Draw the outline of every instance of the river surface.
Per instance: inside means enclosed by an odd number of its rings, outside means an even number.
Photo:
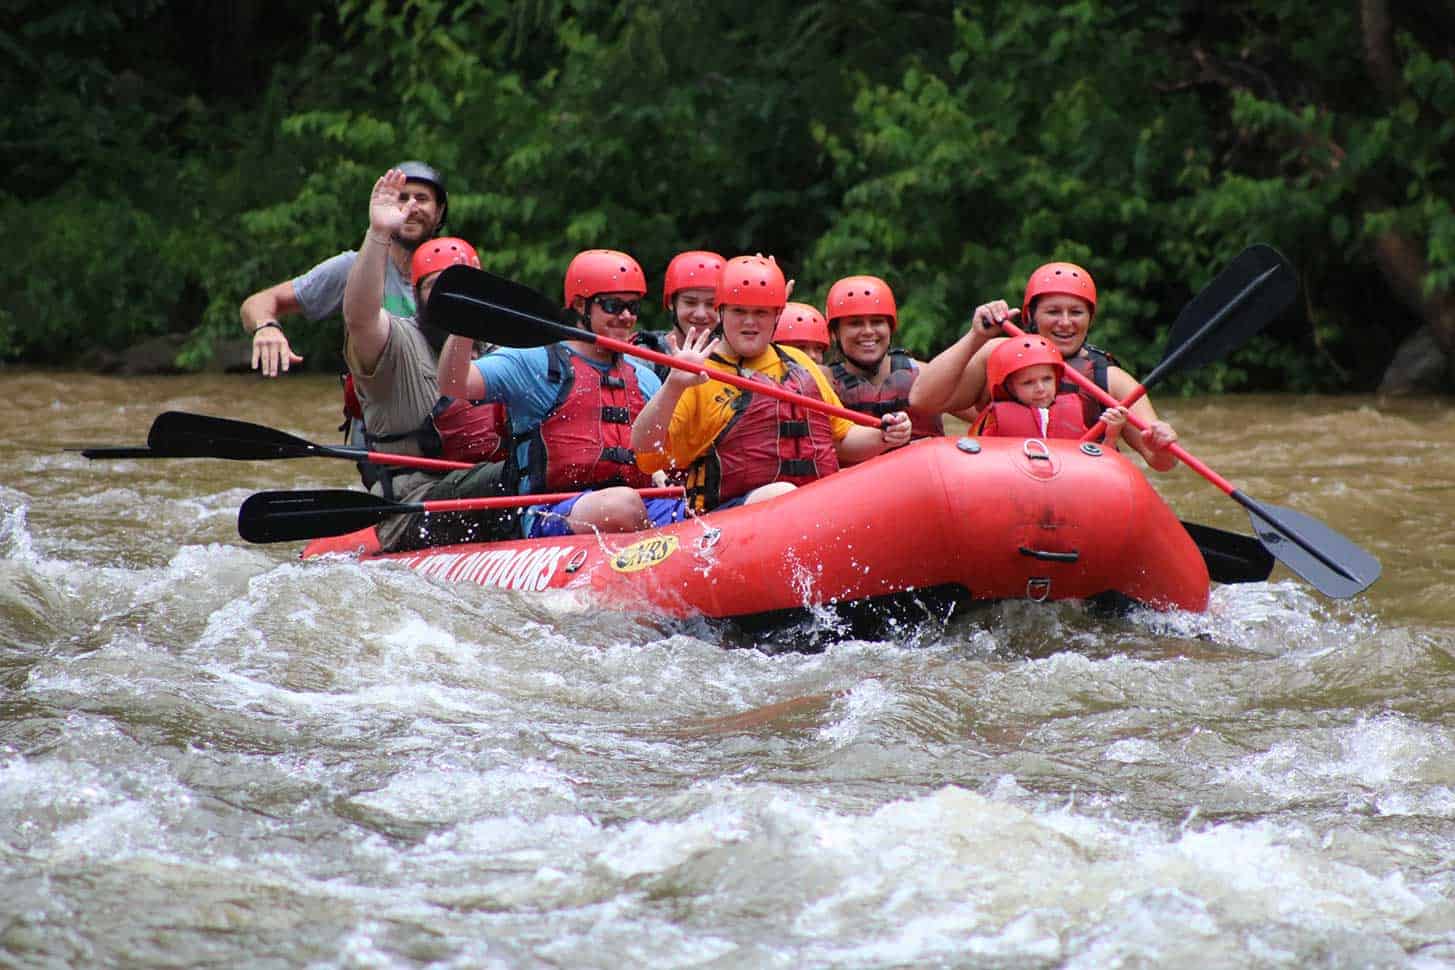
[[[1239,396],[1159,402],[1192,452],[1255,498],[1314,516],[1380,557],[1385,576],[1356,600],[1328,601],[1279,566],[1269,583],[1215,588],[1207,614],[1098,616],[1074,604],[1001,604],[891,642],[843,641],[816,655],[729,648],[719,628],[600,612],[556,614],[526,593],[437,584],[396,565],[297,561],[298,545],[250,546],[236,536],[236,508],[255,490],[356,485],[348,461],[86,460],[67,446],[139,444],[160,410],[193,410],[266,424],[318,442],[337,442],[337,382],[317,376],[129,379],[0,371],[8,418],[0,432],[0,967],[1290,967],[1455,967],[1455,401]],[[1182,518],[1247,533],[1247,513],[1185,468],[1156,482]]]

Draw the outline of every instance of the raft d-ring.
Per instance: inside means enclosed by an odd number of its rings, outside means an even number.
[[[1097,444],[1093,442],[1085,442],[1080,445],[1081,452],[1089,456],[1096,457],[1101,456],[1103,452],[1102,448]]]
[[[582,548],[577,550],[568,561],[564,571],[569,574],[574,573],[580,570],[587,560],[588,554],[586,549]]]
[[[697,546],[700,551],[705,551],[716,545],[721,536],[721,529],[715,528],[709,528],[701,535],[697,541]]]
[[[1050,577],[1033,577],[1028,580],[1026,588],[1026,598],[1035,602],[1045,602],[1050,596],[1052,581]]]
[[[1042,439],[1026,439],[1023,443],[1023,454],[1030,460],[1040,460],[1050,462],[1051,456],[1048,445]]]

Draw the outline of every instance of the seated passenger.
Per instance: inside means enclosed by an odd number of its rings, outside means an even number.
[[[876,417],[895,411],[907,411],[911,416],[914,439],[944,435],[943,423],[940,411],[911,408],[910,389],[919,374],[920,366],[905,350],[891,347],[891,340],[898,326],[897,309],[893,292],[881,278],[861,275],[840,279],[830,288],[827,300],[827,317],[830,331],[841,355],[830,371],[835,390],[846,407]]]
[[[667,332],[636,331],[632,342],[660,353],[672,353],[673,347],[669,340],[675,340],[678,347],[684,345],[689,327],[712,329],[717,326],[718,319],[713,300],[724,260],[719,254],[708,251],[685,251],[674,256],[665,270],[663,288],[663,305],[670,317],[671,326]],[[665,380],[671,368],[657,363],[653,368],[661,380]]]
[[[1097,310],[1096,286],[1088,271],[1072,263],[1052,262],[1035,269],[1028,281],[1020,310],[1011,309],[1002,299],[977,306],[968,333],[926,364],[910,393],[912,403],[917,407],[951,410],[984,403],[990,399],[985,375],[988,358],[1000,341],[1001,322],[1018,318],[1027,333],[1038,333],[1060,352],[1067,366],[1077,370],[1120,401],[1137,388],[1137,380],[1117,365],[1113,356],[1088,344],[1087,335]],[[1148,397],[1141,398],[1129,410],[1148,423],[1148,433],[1125,437],[1152,469],[1166,472],[1178,463],[1167,447],[1178,439],[1173,426],[1159,419]],[[1081,394],[1086,421],[1094,421],[1103,405],[1074,384],[1065,382],[1061,389]]]
[[[420,197],[405,191],[407,173],[394,168],[376,180],[369,202],[370,229],[349,268],[341,302],[346,326],[344,354],[370,436],[368,445],[379,452],[431,456],[478,463],[472,468],[441,474],[381,465],[368,488],[384,498],[406,502],[494,496],[504,492],[499,463],[487,461],[500,446],[499,410],[440,395],[436,372],[436,354],[445,334],[431,325],[423,308],[439,273],[453,264],[480,267],[478,256],[468,242],[457,238],[431,239],[414,248],[410,263],[416,310],[413,317],[402,317],[384,308],[385,282],[395,236],[419,213]],[[395,516],[377,528],[381,547],[391,551],[487,537],[501,524],[493,514],[456,514]]]
[[[882,428],[867,428],[811,408],[713,381],[706,375],[675,369],[658,395],[649,401],[632,427],[632,445],[639,453],[664,452],[672,468],[688,469],[689,503],[699,512],[764,500],[836,471],[842,465],[861,461],[909,441],[910,423],[907,414],[886,414]],[[715,296],[723,337],[716,340],[709,329],[691,328],[686,343],[674,355],[685,364],[734,373],[754,381],[775,384],[803,396],[837,406],[839,401],[827,377],[804,352],[772,343],[772,334],[786,302],[787,285],[782,272],[770,258],[740,255],[725,264]]]
[[[1060,390],[1065,365],[1060,353],[1042,337],[1029,336],[1002,341],[990,356],[987,366],[987,378],[991,391],[991,400],[975,423],[973,433],[978,435],[1029,438],[1080,438],[1088,428],[1079,394]],[[1100,416],[1106,423],[1105,445],[1115,447],[1127,420],[1125,408],[1108,408]]]
[[[794,347],[802,351],[818,364],[822,365],[830,343],[828,326],[822,314],[814,306],[789,301],[779,316],[774,333],[773,342],[783,346]]]
[[[634,489],[651,486],[651,478],[639,469],[631,445],[631,424],[661,385],[649,364],[614,353],[593,342],[568,340],[545,347],[499,349],[470,363],[471,340],[451,335],[440,357],[440,388],[451,395],[506,403],[515,442],[515,489],[518,494],[585,491],[577,497],[547,506],[532,506],[521,518],[520,533],[529,538],[590,531],[633,531],[674,521],[683,512],[681,500],[655,499],[644,502]],[[567,269],[563,298],[583,329],[621,341],[630,341],[647,284],[638,262],[623,252],[597,249],[578,253]]]

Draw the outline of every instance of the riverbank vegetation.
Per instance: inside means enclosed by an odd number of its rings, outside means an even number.
[[[926,355],[958,337],[977,301],[1018,297],[1029,269],[1053,257],[1084,263],[1103,293],[1094,341],[1113,348],[1134,373],[1149,368],[1175,312],[1247,243],[1271,242],[1300,269],[1299,308],[1225,363],[1188,375],[1189,389],[1373,390],[1401,345],[1440,382],[1455,358],[1455,70],[1455,7],[1448,3],[1158,2],[779,2],[656,5],[538,0],[161,3],[21,2],[17,29],[0,36],[10,67],[0,140],[10,178],[0,191],[0,226],[12,242],[12,290],[0,312],[0,361],[65,365],[160,334],[180,334],[179,365],[207,367],[221,339],[241,336],[236,307],[249,292],[297,274],[361,238],[369,186],[380,171],[403,158],[426,158],[449,177],[451,231],[475,242],[488,268],[554,294],[571,253],[595,245],[631,250],[656,284],[670,255],[684,248],[773,252],[797,280],[796,297],[820,302],[829,281],[853,271],[886,276],[901,299],[904,343]],[[290,322],[289,337],[315,368],[335,365],[340,326]]]

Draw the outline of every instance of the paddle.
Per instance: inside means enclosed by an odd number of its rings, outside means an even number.
[[[1297,293],[1297,278],[1289,262],[1273,248],[1259,243],[1244,250],[1185,306],[1172,325],[1162,360],[1119,404],[1127,409],[1164,377],[1180,368],[1201,366],[1221,359],[1266,327],[1291,304]],[[1095,440],[1105,431],[1105,423],[1099,420],[1081,437],[1083,441]]]
[[[67,448],[66,451],[79,451],[86,459],[150,459],[170,456],[159,454],[145,446],[121,446],[117,447],[101,447]]]
[[[1380,577],[1382,569],[1377,559],[1345,537],[1315,519],[1291,509],[1263,504],[1246,495],[1175,442],[1167,449],[1186,465],[1240,504],[1249,512],[1255,533],[1273,556],[1324,594],[1333,598],[1347,598],[1365,590]],[[1076,370],[1067,367],[1065,375],[1105,405],[1111,406],[1119,403],[1112,396]],[[1140,430],[1146,430],[1147,422],[1137,415],[1129,412],[1127,421]],[[1013,336],[1024,336],[1024,331],[1007,320],[1002,326]]]
[[[1200,524],[1183,521],[1182,525],[1202,553],[1211,580],[1224,584],[1263,582],[1271,575],[1275,559],[1258,539]]]
[[[307,491],[265,491],[249,496],[239,509],[238,530],[241,538],[254,543],[296,541],[344,534],[372,526],[393,515],[474,511],[520,507],[565,501],[582,493],[555,493],[440,500],[409,503],[394,502],[355,490],[336,489]],[[636,489],[642,499],[678,497],[685,493],[681,486]]]
[[[753,393],[759,393],[875,429],[882,428],[882,420],[790,391],[777,385],[698,365],[691,365],[669,355],[561,323],[562,309],[542,294],[519,283],[470,267],[458,264],[445,269],[436,279],[425,309],[430,323],[455,334],[510,347],[525,348],[543,346],[564,340],[593,343],[610,350],[688,372],[700,374]]]
[[[263,460],[305,458],[337,458],[445,472],[473,468],[470,463],[369,451],[353,447],[320,445],[275,429],[242,421],[180,411],[167,411],[155,417],[149,432],[147,447],[88,448],[81,450],[84,456],[91,459],[146,458],[217,458],[235,460]]]

